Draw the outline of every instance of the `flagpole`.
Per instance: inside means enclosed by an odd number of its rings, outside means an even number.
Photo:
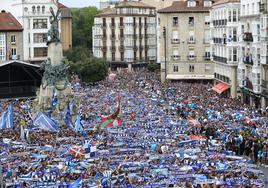
[[[0,163],[0,188],[4,188],[3,179],[2,166]]]

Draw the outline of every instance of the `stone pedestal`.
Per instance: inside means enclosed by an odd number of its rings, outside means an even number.
[[[60,43],[50,43],[48,47],[48,58],[50,58],[52,65],[56,65],[60,64],[63,58],[62,44]]]

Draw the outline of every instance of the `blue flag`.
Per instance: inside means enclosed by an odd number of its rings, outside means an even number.
[[[81,176],[80,178],[79,178],[74,182],[67,187],[70,188],[76,188],[80,185],[81,185],[83,181]]]
[[[58,103],[58,99],[55,89],[53,91],[52,104],[52,106],[55,107]]]
[[[65,120],[65,124],[70,127],[73,128],[74,128],[74,126],[72,120],[72,114],[70,101],[67,106],[67,108]]]
[[[82,126],[80,114],[78,114],[77,117],[75,124],[75,131],[79,133],[83,133],[84,131],[83,124]]]
[[[3,113],[0,120],[0,129],[4,129],[13,128],[14,126],[14,117],[12,105],[11,104],[8,108],[8,110],[4,112]]]
[[[40,128],[41,129],[49,131],[55,132],[59,129],[58,128],[57,122],[54,121],[43,113],[41,112],[40,111],[34,121],[34,125]]]

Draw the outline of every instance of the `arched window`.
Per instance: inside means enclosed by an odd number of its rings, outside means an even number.
[[[45,6],[42,6],[42,13],[45,13]]]
[[[36,13],[36,7],[34,6],[32,6],[32,12],[35,13]]]
[[[40,13],[40,6],[37,6],[37,12]]]

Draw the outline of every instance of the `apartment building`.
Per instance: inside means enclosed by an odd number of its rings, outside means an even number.
[[[261,107],[261,97],[262,99],[261,92],[262,92],[261,85],[261,76],[262,72],[261,59],[261,47],[262,47],[260,38],[261,30],[261,22],[260,17],[261,19],[260,8],[260,0],[241,0],[240,8],[241,12],[240,21],[240,26],[238,31],[239,39],[240,57],[238,65],[238,79],[240,91],[239,95],[242,97],[243,102],[251,105],[255,107]]]
[[[213,61],[215,65],[214,76],[216,85],[212,89],[221,94],[225,94],[225,96],[236,98],[237,96],[237,76],[238,54],[238,31],[240,15],[240,0],[221,0],[214,3],[210,11],[210,18],[211,22],[210,26],[211,32],[211,52]]]
[[[1,6],[6,10],[12,13],[22,26],[23,28],[23,60],[32,63],[38,64],[44,61],[47,57],[47,44],[46,46],[47,38],[47,33],[50,28],[50,21],[49,21],[51,14],[49,9],[52,8],[56,12],[58,11],[59,5],[56,0],[13,0],[11,1],[7,1],[1,2]],[[61,30],[61,21],[59,25],[61,36],[66,36],[62,32],[67,32],[67,36],[70,36],[71,29],[67,29]],[[69,40],[66,46],[71,47]],[[71,27],[71,23],[67,26]],[[61,38],[65,39],[64,37]],[[68,37],[65,38],[69,39]]]
[[[266,0],[261,0],[260,4],[261,22],[261,33],[260,37],[261,43],[261,107],[264,108],[268,106],[268,1]]]
[[[209,0],[188,0],[186,1],[175,1],[171,6],[158,10],[158,23],[161,29],[158,48],[159,62],[161,62],[161,81],[170,80],[208,80],[212,81],[214,78],[214,65],[210,59],[210,19],[209,10],[213,2]]]
[[[123,1],[113,8],[109,7],[102,10],[101,13],[96,16],[94,20],[93,35],[93,55],[100,58],[104,58],[112,69],[122,68],[126,68],[130,71],[137,68],[142,67],[151,62],[156,62],[156,11],[154,7],[141,2],[133,2]]]
[[[21,25],[15,18],[12,14],[3,10],[2,10],[0,14],[0,62],[2,62],[12,60],[19,60],[23,59],[23,29]]]

